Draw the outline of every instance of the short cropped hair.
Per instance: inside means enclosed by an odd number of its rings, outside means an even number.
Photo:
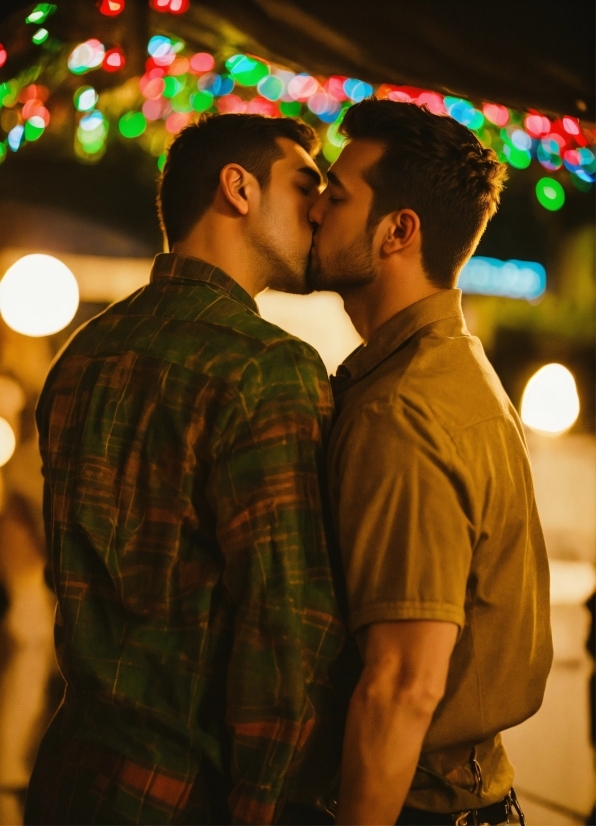
[[[270,179],[272,163],[283,157],[283,151],[277,142],[277,138],[287,138],[298,144],[314,157],[320,147],[318,137],[312,128],[300,120],[292,118],[272,118],[256,114],[202,115],[198,122],[185,127],[172,142],[158,186],[157,205],[161,226],[171,249],[175,243],[184,239],[213,202],[219,183],[220,172],[228,163],[238,163],[247,171],[254,175],[262,189],[266,189]]]
[[[383,156],[366,172],[365,179],[373,191],[373,202],[368,221],[369,229],[376,226],[382,217],[400,209],[410,208],[417,213],[421,224],[423,265],[430,283],[442,289],[454,287],[460,269],[473,252],[488,221],[497,210],[506,175],[506,166],[499,162],[494,151],[484,147],[472,132],[449,116],[432,114],[426,107],[370,97],[348,109],[340,129],[348,139],[364,139],[381,142],[386,147]]]

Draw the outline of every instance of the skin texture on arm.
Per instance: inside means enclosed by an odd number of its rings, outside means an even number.
[[[365,666],[350,703],[344,740],[340,793],[336,824],[343,826],[358,824],[394,824],[402,808],[413,778],[424,738],[434,712],[444,693],[451,654],[457,638],[458,626],[449,622],[415,620],[375,623],[362,632]]]

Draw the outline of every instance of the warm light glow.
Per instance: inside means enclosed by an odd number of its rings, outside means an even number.
[[[522,398],[521,411],[522,421],[535,432],[552,436],[560,435],[570,429],[577,419],[580,407],[575,381],[570,371],[562,365],[553,363],[544,366],[534,374],[527,384]]]
[[[596,585],[596,570],[590,562],[571,560],[549,560],[550,576],[550,600],[552,605],[583,605],[594,592]]]
[[[0,468],[9,461],[13,454],[16,446],[16,438],[12,428],[6,419],[0,417]]]
[[[34,254],[24,256],[9,268],[0,283],[0,314],[8,326],[22,334],[36,337],[50,335],[61,330],[69,324],[77,311],[79,300],[78,284],[72,272],[60,260],[49,255]]]

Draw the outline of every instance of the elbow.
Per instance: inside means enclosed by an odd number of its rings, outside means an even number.
[[[445,685],[434,680],[432,675],[427,674],[423,675],[409,674],[398,668],[383,667],[364,671],[355,693],[359,695],[359,701],[367,707],[382,706],[391,706],[395,709],[400,708],[411,717],[430,721],[445,692]]]

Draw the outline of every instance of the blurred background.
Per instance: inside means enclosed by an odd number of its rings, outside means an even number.
[[[277,117],[299,115],[318,129],[323,146],[320,164],[323,172],[342,149],[337,129],[346,108],[370,94],[427,105],[435,113],[447,112],[470,128],[509,165],[509,180],[500,209],[460,278],[468,326],[481,340],[527,428],[538,503],[551,562],[551,594],[555,659],[542,709],[530,720],[505,734],[529,825],[594,823],[594,593],[596,585],[596,523],[594,191],[594,7],[583,0],[565,12],[559,3],[527,0],[490,6],[461,1],[347,0],[59,0],[54,4],[1,0],[0,17],[0,825],[22,823],[22,803],[39,738],[61,698],[62,684],[53,653],[53,596],[45,568],[41,476],[34,421],[35,404],[51,360],[75,329],[103,308],[147,282],[153,256],[163,248],[154,206],[156,179],[173,135],[204,111],[250,111]],[[360,343],[337,295],[327,292],[299,298],[268,291],[257,298],[263,316],[317,347],[330,373]]]

